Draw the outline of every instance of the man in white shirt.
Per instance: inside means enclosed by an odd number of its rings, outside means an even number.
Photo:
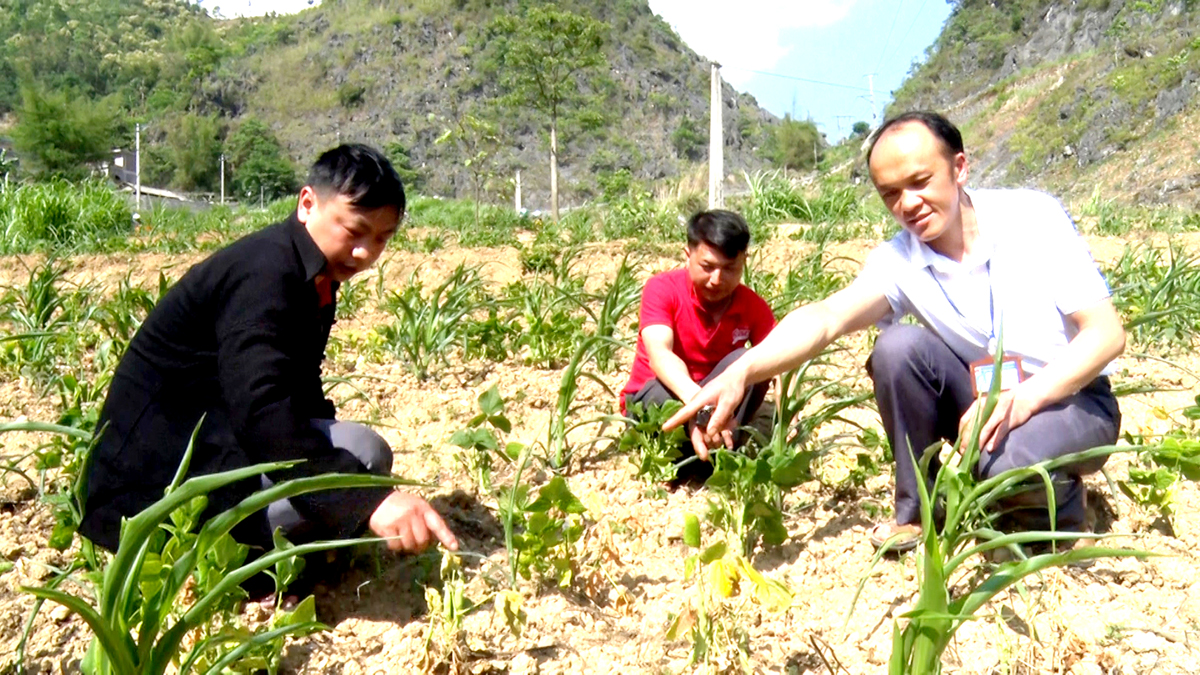
[[[987,381],[973,381],[980,371],[971,364],[990,360],[1000,336],[1006,361],[1013,358],[1024,379],[1002,392],[994,411],[983,427],[978,474],[983,477],[1116,441],[1121,417],[1107,378],[1111,361],[1125,349],[1125,334],[1104,282],[1085,244],[1058,201],[1031,190],[967,190],[968,165],[960,132],[940,114],[914,111],[886,121],[875,136],[867,157],[873,184],[904,231],[871,252],[856,282],[822,301],[793,310],[770,335],[696,395],[666,426],[676,427],[705,405],[716,405],[708,428],[693,431],[693,441],[701,455],[718,442],[745,387],[801,365],[842,335],[879,323],[882,330],[867,365],[896,462],[895,520],[872,529],[871,542],[901,550],[915,546],[920,530],[917,474],[907,448],[917,457],[939,439],[954,440],[983,404],[975,385],[986,395]],[[1099,470],[1104,460],[1055,472],[1057,529],[1083,531],[1085,499],[1081,475]],[[1011,522],[1022,529],[1047,529],[1050,524],[1044,495],[1035,490]],[[907,313],[915,316],[921,326],[898,323]]]

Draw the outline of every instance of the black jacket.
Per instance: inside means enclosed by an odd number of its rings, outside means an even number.
[[[119,363],[99,419],[100,436],[88,465],[82,534],[113,551],[117,547],[121,516],[130,517],[160,498],[177,470],[197,423],[203,417],[188,475],[206,474],[262,462],[303,458],[305,463],[271,476],[275,480],[333,472],[362,473],[368,470],[352,454],[334,447],[310,422],[316,418],[334,418],[334,406],[323,395],[320,366],[334,317],[335,301],[321,308],[314,280],[327,261],[303,225],[294,217],[242,238],[190,269],[149,314]],[[348,495],[369,512],[390,492],[382,488],[306,495],[291,500],[302,515],[315,522],[333,524]],[[250,480],[211,494],[207,516],[220,512],[261,486],[261,480]],[[265,517],[247,526],[265,528]]]

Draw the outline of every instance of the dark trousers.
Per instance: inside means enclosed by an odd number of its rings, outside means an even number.
[[[235,540],[253,547],[273,548],[272,534],[278,527],[290,543],[297,544],[341,537],[348,533],[356,537],[365,531],[375,505],[356,499],[349,498],[344,501],[345,506],[332,518],[333,525],[317,523],[303,516],[288,499],[272,502],[267,508],[253,514],[236,526],[233,532]],[[393,462],[393,454],[387,442],[375,431],[364,425],[352,422],[342,422],[331,419],[313,419],[312,424],[330,439],[331,443],[357,457],[370,472],[377,475],[390,475]],[[271,479],[264,475],[260,479],[263,490],[275,484]]]
[[[892,447],[896,465],[895,521],[902,524],[921,522],[916,470],[912,458],[919,459],[926,448],[942,440],[953,442],[957,439],[959,422],[974,400],[969,368],[941,339],[925,328],[911,325],[894,325],[879,335],[867,364],[884,427]],[[1004,471],[1117,442],[1121,416],[1107,378],[1101,376],[1077,393],[1034,414],[1026,423],[1010,431],[992,452],[981,453],[975,475],[983,480]],[[1085,521],[1084,487],[1080,476],[1102,469],[1105,457],[1050,473],[1056,492],[1057,530],[1082,531]],[[1050,524],[1045,492],[1039,480],[1037,486],[1000,507],[1013,510],[1006,518],[1007,529],[1049,529]],[[930,487],[940,465],[935,457],[926,480]]]
[[[769,385],[769,381],[747,387],[741,403],[736,412],[735,418],[738,427],[752,425],[765,435],[769,435],[771,419],[767,419],[764,426],[762,420],[756,420],[756,415],[762,407]],[[660,406],[669,401],[680,399],[656,378],[650,378],[636,394],[626,395],[626,409],[634,403],[640,403],[646,406]],[[703,386],[719,375],[745,352],[743,347],[732,352],[718,362],[712,371],[698,383]],[[740,432],[735,437],[737,444],[741,443]]]

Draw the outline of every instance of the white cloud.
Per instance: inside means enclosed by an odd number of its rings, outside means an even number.
[[[793,47],[781,45],[781,32],[787,29],[830,25],[845,17],[857,0],[743,0],[735,5],[725,0],[650,0],[650,7],[672,26],[684,41],[696,52],[731,68],[722,71],[726,80],[738,87],[753,75],[740,69],[771,70]]]
[[[225,17],[261,16],[271,12],[282,14],[292,14],[318,4],[321,0],[198,0],[194,3],[201,6],[212,14],[216,14]]]

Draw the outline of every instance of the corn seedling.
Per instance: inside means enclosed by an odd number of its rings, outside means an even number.
[[[1080,537],[1078,533],[1051,531],[1002,533],[995,527],[999,507],[1004,500],[1027,490],[1045,487],[1051,522],[1056,518],[1055,492],[1051,472],[1077,463],[1117,453],[1140,451],[1136,446],[1104,446],[1026,467],[1012,469],[982,481],[973,475],[980,453],[979,433],[995,407],[1000,381],[996,377],[984,407],[966,434],[961,435],[953,449],[960,459],[943,463],[930,487],[925,480],[917,480],[921,506],[922,531],[917,563],[919,590],[914,608],[902,616],[907,621],[903,628],[895,625],[889,671],[893,675],[914,673],[934,675],[941,672],[941,657],[960,625],[972,619],[996,594],[1045,569],[1105,557],[1150,557],[1150,552],[1092,546],[1055,551],[1055,542],[1071,542]],[[1016,558],[989,571],[980,566],[967,570],[969,560],[1001,548],[1009,550]],[[920,459],[918,476],[928,476],[932,460],[937,454],[936,446],[925,451]],[[1021,545],[1050,543],[1052,552],[1027,556]],[[934,519],[935,499],[944,507],[945,519],[940,525]],[[951,587],[966,587],[952,598]],[[877,562],[884,553],[886,545],[874,556]],[[858,584],[861,593],[866,577]]]
[[[552,413],[547,435],[547,458],[551,468],[558,470],[565,469],[571,460],[573,452],[568,439],[569,433],[577,428],[606,419],[606,415],[569,424],[570,419],[579,417],[581,411],[591,405],[577,402],[580,382],[585,379],[597,383],[609,397],[615,398],[616,394],[599,376],[587,369],[588,364],[613,345],[613,340],[593,335],[580,342],[562,375],[555,408]],[[591,444],[610,439],[597,437],[592,439]]]
[[[456,457],[474,478],[478,491],[489,494],[492,489],[492,461],[493,455],[508,463],[514,461],[522,448],[521,444],[511,443],[502,446],[496,432],[507,434],[512,432],[511,423],[504,413],[505,403],[496,386],[493,386],[478,397],[479,413],[469,421],[466,428],[458,430],[451,436],[449,443],[460,448],[462,452],[456,453]]]
[[[560,368],[568,360],[578,338],[583,332],[583,318],[573,313],[573,305],[563,299],[564,294],[558,284],[541,279],[510,284],[505,290],[505,303],[514,308],[523,329],[517,337],[514,351],[519,350],[526,364],[549,370]]]
[[[1120,259],[1105,274],[1112,288],[1113,302],[1125,321],[1125,327],[1134,344],[1161,349],[1186,348],[1192,345],[1200,331],[1200,259],[1171,244],[1165,252],[1152,246],[1126,247]]]
[[[376,330],[383,338],[386,348],[407,364],[419,379],[427,378],[436,364],[445,363],[452,347],[462,344],[465,337],[466,319],[474,312],[486,306],[488,301],[480,299],[483,294],[483,285],[476,269],[461,265],[426,298],[417,270],[413,272],[407,285],[399,291],[389,291],[382,304],[384,309],[395,316],[394,322]]]
[[[626,255],[617,270],[614,280],[604,292],[599,294],[572,293],[559,288],[564,298],[586,314],[592,326],[591,336],[605,338],[605,342],[596,346],[594,356],[598,369],[602,372],[610,372],[615,363],[615,354],[618,347],[625,346],[621,341],[620,326],[640,304],[641,285],[637,279],[635,266],[630,265]],[[594,310],[592,304],[599,304]]]
[[[80,667],[88,675],[131,675],[198,672],[219,673],[228,666],[251,657],[266,659],[261,652],[287,635],[309,633],[322,627],[315,622],[311,598],[294,612],[276,617],[276,625],[254,634],[213,623],[243,594],[238,587],[253,575],[275,568],[278,583],[295,572],[288,561],[312,552],[353,545],[375,539],[341,540],[278,548],[252,562],[244,563],[246,548],[231,540],[230,532],[236,524],[274,501],[317,490],[413,484],[403,479],[366,475],[328,475],[285,481],[249,496],[236,506],[204,523],[197,533],[191,533],[206,503],[206,494],[225,485],[291,466],[297,462],[265,464],[183,480],[193,452],[190,444],[178,472],[163,498],[123,524],[118,551],[95,577],[94,604],[51,587],[26,587],[21,590],[64,606],[84,619],[95,636]],[[186,588],[191,588],[186,601],[182,595]],[[266,667],[271,664],[259,661],[256,667]]]

